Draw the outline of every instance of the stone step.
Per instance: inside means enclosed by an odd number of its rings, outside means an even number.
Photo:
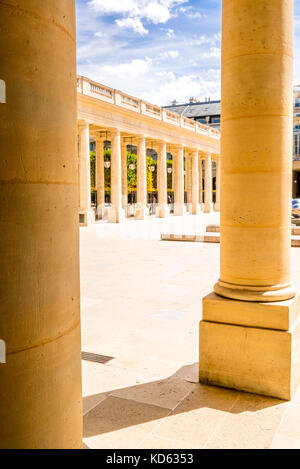
[[[166,241],[178,241],[183,242],[181,241],[190,242],[203,242],[216,243],[220,243],[220,235],[217,233],[207,233],[203,235],[196,235],[174,234],[161,234],[161,240]]]
[[[220,225],[208,225],[206,229],[206,232],[209,233],[219,233],[220,231]],[[292,226],[291,229],[291,234],[294,235],[300,235],[300,226]]]
[[[220,243],[220,234],[217,232],[208,232],[203,235],[198,235],[176,234],[161,234],[161,240],[166,241],[176,241],[183,242],[181,241],[190,242],[197,242],[216,243]],[[291,235],[291,247],[300,247],[300,235]]]
[[[208,225],[206,229],[206,232],[220,232],[220,225]]]

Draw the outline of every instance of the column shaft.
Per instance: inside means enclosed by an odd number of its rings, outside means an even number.
[[[112,222],[118,223],[124,220],[125,216],[124,211],[122,207],[122,191],[121,160],[121,140],[120,131],[112,131],[111,136],[111,202],[112,206],[109,212],[109,221]]]
[[[89,123],[84,124],[79,126],[79,173],[80,195],[80,224],[87,225],[95,221],[95,216],[94,212],[91,207],[91,179],[90,156],[90,146]]]
[[[28,0],[24,2],[0,2],[0,43],[6,46],[0,48],[0,75],[7,87],[6,104],[0,104],[1,135],[0,142],[0,170],[1,176],[0,193],[1,215],[0,246],[0,338],[6,342],[6,364],[0,364],[0,447],[7,449],[39,449],[82,448],[82,417],[80,311],[78,215],[79,195],[77,147],[77,129],[75,11],[74,1],[48,0],[40,1]],[[14,156],[8,159],[13,147]]]
[[[149,212],[147,206],[147,181],[146,158],[146,142],[144,136],[138,140],[137,159],[137,209],[135,217],[138,219],[144,219],[148,217]]]
[[[238,13],[239,1],[224,1],[225,24],[223,28],[222,69],[222,128],[221,227],[222,238],[221,247],[221,277],[215,290],[227,296],[242,299],[269,301],[289,298],[295,294],[295,289],[291,286],[290,271],[291,195],[292,153],[293,87],[293,38],[292,31],[293,0],[252,2],[241,0],[249,18]],[[260,15],[257,26],[252,23],[256,14]],[[248,23],[247,30],[242,40],[240,35]],[[273,34],[274,30],[278,30],[278,35]]]
[[[196,215],[200,212],[199,201],[199,162],[198,151],[194,151],[192,157],[192,214]]]
[[[207,153],[205,157],[205,193],[204,212],[208,213],[212,212],[213,207],[212,206],[212,163],[211,154]]]
[[[176,166],[175,175],[175,179],[174,194],[175,198],[174,211],[174,215],[181,216],[185,214],[184,195],[184,151],[182,146],[176,151],[175,158],[175,168]]]
[[[215,211],[220,211],[220,173],[221,173],[220,169],[221,163],[220,156],[218,156],[215,161],[216,161],[216,200],[214,208]]]
[[[121,147],[121,155],[122,165],[121,163],[122,169],[122,206],[125,211],[126,214],[127,212],[128,198],[128,191],[127,170],[127,144],[123,143]]]
[[[159,203],[157,215],[161,218],[163,218],[169,214],[169,210],[167,200],[167,165],[166,161],[167,155],[166,143],[164,142],[159,145],[158,154],[157,170],[158,184],[158,203]]]
[[[104,164],[104,144],[103,140],[99,139],[100,140],[96,140],[96,177],[97,199],[97,214],[99,218],[102,218],[104,212],[105,202],[105,187]]]

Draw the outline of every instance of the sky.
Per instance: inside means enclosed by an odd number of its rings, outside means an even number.
[[[179,103],[188,102],[191,96],[203,101],[209,97],[213,100],[220,99],[220,78],[221,0],[76,0],[77,20],[77,59],[78,73],[98,82],[160,106],[170,105],[174,98]],[[295,0],[295,66],[294,83],[300,85],[300,2]]]

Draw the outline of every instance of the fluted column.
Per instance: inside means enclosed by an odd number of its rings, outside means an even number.
[[[291,281],[290,261],[291,245],[291,200],[293,93],[293,0],[223,0],[222,63],[221,206],[221,245],[220,278],[214,288],[215,292],[203,300],[203,320],[200,326],[200,380],[206,382],[290,400],[300,381],[300,297]]]
[[[104,140],[99,138],[100,139],[96,139],[96,178],[97,200],[97,217],[102,218],[104,214],[105,206],[105,187],[104,164]]]
[[[158,185],[158,203],[157,216],[160,218],[164,218],[169,215],[169,209],[167,199],[167,161],[166,163],[167,155],[167,151],[166,144],[167,143],[163,142],[159,144],[158,153],[157,171]]]
[[[198,151],[194,151],[192,154],[192,214],[196,215],[199,214],[200,210],[199,201],[199,162]]]
[[[119,223],[125,220],[125,213],[122,207],[122,191],[121,160],[121,138],[119,130],[113,130],[111,133],[111,206],[109,210],[109,221],[115,223]]]
[[[184,152],[183,147],[179,147],[175,154],[175,168],[176,166],[175,175],[175,179],[174,194],[175,198],[174,209],[174,215],[179,216],[183,216],[186,212],[184,201]]]
[[[79,172],[80,194],[79,220],[81,225],[87,225],[95,221],[95,213],[91,206],[91,179],[90,156],[90,145],[89,124],[85,123],[79,126]]]
[[[221,164],[220,155],[218,155],[215,160],[216,162],[216,201],[214,206],[214,210],[216,211],[220,211],[220,172],[220,168]]]
[[[122,169],[122,206],[125,212],[126,215],[127,213],[128,199],[128,190],[127,169],[127,144],[123,142],[122,141],[121,150],[121,157],[122,165],[121,163]]]
[[[147,205],[147,181],[146,158],[146,144],[145,139],[146,138],[142,137],[138,139],[137,156],[137,207],[136,211],[135,218],[140,219],[144,219],[149,217],[149,211]]]
[[[7,85],[7,102],[0,105],[1,136],[0,141],[0,205],[1,217],[0,244],[0,338],[6,342],[6,363],[0,363],[0,449],[72,449],[82,447],[82,411],[80,321],[79,256],[78,220],[79,190],[77,147],[77,131],[75,1],[47,0],[27,0],[22,2],[0,2],[0,75]]]
[[[205,192],[204,211],[205,213],[209,213],[213,211],[212,196],[212,164],[211,153],[206,153],[205,156]]]

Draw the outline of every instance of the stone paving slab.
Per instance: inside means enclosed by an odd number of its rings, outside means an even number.
[[[219,247],[212,243],[179,242],[163,243],[156,239],[129,239],[121,231],[118,238],[98,236],[99,227],[81,228],[81,287],[82,349],[85,353],[83,363],[84,442],[86,448],[152,448],[156,449],[207,448],[300,448],[300,389],[291,403],[225,389],[198,384],[198,325],[202,315],[202,298],[210,293],[219,274]],[[292,248],[292,267],[294,283],[300,289],[300,250]],[[89,353],[94,358],[88,361]]]

